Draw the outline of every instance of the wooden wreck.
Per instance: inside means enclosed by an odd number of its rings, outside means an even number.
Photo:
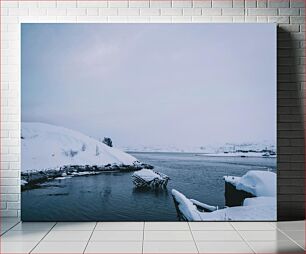
[[[159,188],[164,188],[168,185],[167,184],[170,179],[168,176],[164,174],[151,169],[142,169],[142,170],[134,172],[132,176],[132,180],[134,184],[137,188],[154,188],[152,189]]]

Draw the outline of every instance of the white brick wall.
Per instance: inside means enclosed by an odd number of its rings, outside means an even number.
[[[287,90],[293,90],[293,85],[288,86],[288,82],[304,87],[305,60],[304,47],[305,17],[304,0],[175,0],[166,0],[94,1],[16,1],[1,0],[1,7],[1,125],[1,216],[20,216],[20,190],[19,186],[20,162],[20,57],[20,22],[275,22],[280,24],[279,39],[279,87],[284,90],[284,97],[279,100],[281,111],[288,115],[293,109],[286,106],[295,103]],[[291,143],[286,140],[287,135],[295,137],[301,141],[299,129],[292,132],[298,125],[291,122],[289,127],[279,134],[285,135],[279,142],[285,145]],[[278,170],[283,170],[280,175],[285,175],[295,168],[285,160],[284,165]],[[286,201],[293,199],[280,189],[279,193],[285,207],[290,207],[291,203],[287,204]],[[301,168],[300,157],[290,157],[288,160]],[[294,193],[299,194],[298,188]],[[283,210],[279,208],[279,213]]]

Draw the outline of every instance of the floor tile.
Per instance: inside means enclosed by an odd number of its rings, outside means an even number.
[[[236,230],[262,230],[260,231],[267,230],[275,230],[275,226],[273,226],[273,224],[269,222],[233,222],[231,223]]]
[[[35,247],[38,242],[2,242],[1,245],[1,249],[0,253],[28,253]]]
[[[242,239],[236,231],[192,231],[193,236],[196,242],[197,241],[242,241]]]
[[[180,242],[175,241],[171,242],[144,242],[143,249],[143,253],[151,253],[149,254],[156,253],[187,253],[189,254],[194,253],[198,253],[197,250],[195,243],[192,241],[188,241]]]
[[[42,222],[21,222],[16,225],[16,226],[11,229],[14,231],[43,231],[43,230],[47,231],[51,229],[55,224],[56,223]]]
[[[1,237],[2,235],[3,234],[5,233],[9,230],[6,228],[1,228],[0,233]]]
[[[147,230],[168,230],[166,231],[175,230],[190,230],[190,229],[187,222],[145,222],[145,226],[144,229]]]
[[[1,236],[1,241],[14,242],[31,242],[40,241],[47,233],[48,232],[34,231],[10,231]]]
[[[189,223],[191,230],[205,230],[203,231],[209,230],[226,231],[231,230],[235,230],[229,222],[189,222]]]
[[[96,242],[103,241],[142,241],[143,239],[143,231],[94,231],[90,240],[91,241],[98,241]]]
[[[305,244],[305,240],[296,240],[295,242],[302,248],[305,250],[306,249]]]
[[[96,227],[95,230],[133,230],[142,231],[144,226],[144,222],[99,222]]]
[[[144,234],[144,240],[147,241],[193,241],[193,239],[190,231],[168,231],[164,230],[162,231],[145,231]]]
[[[0,234],[2,234],[9,230],[19,223],[21,221],[19,221],[15,219],[16,220],[9,221],[5,220],[4,223],[2,220],[0,224],[1,224],[0,228],[1,230]]]
[[[54,227],[52,230],[53,231],[61,231],[83,230],[88,231],[93,230],[96,224],[96,222],[58,222]]]
[[[283,230],[282,232],[287,235],[294,240],[305,240],[305,231],[296,230],[290,231],[285,231]]]
[[[286,221],[284,222],[278,222],[276,223],[276,227],[282,230],[305,230],[305,221]]]
[[[299,244],[301,247],[305,249],[305,231],[303,230],[293,230],[289,231],[282,231],[285,235],[289,236],[292,240]]]
[[[200,253],[253,253],[252,249],[243,241],[231,242],[208,242],[204,241],[206,242],[198,242],[196,243]]]
[[[52,241],[57,242],[67,241],[69,242],[88,241],[92,232],[93,231],[77,231],[73,230],[75,231],[50,231],[43,240],[44,241],[48,242]]]
[[[249,242],[250,245],[256,253],[285,253],[289,254],[300,253],[304,253],[304,250],[297,245],[290,241],[273,241],[255,242],[251,242],[253,241]]]
[[[10,230],[13,226],[6,226],[8,225],[2,226],[1,224],[1,231],[0,229],[1,232],[0,233],[1,235]]]
[[[277,230],[269,231],[261,231],[257,230],[259,231],[239,231],[239,232],[244,239],[244,240],[249,241],[276,241],[289,240],[289,238],[282,233]]]
[[[83,253],[84,250],[86,246],[87,242],[40,242],[36,248],[34,249],[32,253],[40,253],[38,254],[45,253],[51,254],[58,253],[75,253],[73,254],[79,253]]]
[[[137,242],[115,242],[111,241],[113,242],[89,242],[89,243],[86,249],[85,253],[96,253],[94,254],[101,253],[142,253],[142,243],[141,241]]]

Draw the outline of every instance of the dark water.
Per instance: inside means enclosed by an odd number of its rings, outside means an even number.
[[[152,191],[141,191],[134,188],[131,179],[132,173],[121,173],[115,172],[102,174],[94,176],[86,176],[48,182],[45,187],[22,192],[22,220],[27,221],[143,221],[177,221],[176,213],[170,190],[174,188],[184,193],[188,197],[213,205],[224,206],[224,182],[222,178],[225,175],[234,175],[241,176],[250,170],[264,170],[268,167],[276,171],[276,158],[207,157],[202,155],[175,153],[133,153],[133,155],[141,161],[154,165],[156,169],[170,176],[170,179],[167,190]]]

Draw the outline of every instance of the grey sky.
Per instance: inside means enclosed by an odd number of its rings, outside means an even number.
[[[110,136],[117,146],[196,146],[215,143],[275,140],[276,134],[276,29],[274,24],[22,24],[22,121],[38,121],[68,127],[96,137]]]

